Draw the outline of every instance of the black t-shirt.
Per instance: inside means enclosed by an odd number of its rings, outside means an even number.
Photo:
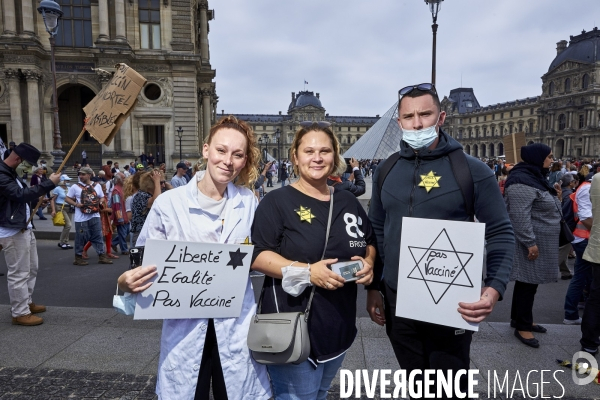
[[[271,250],[292,261],[315,263],[320,261],[323,251],[329,211],[329,201],[321,201],[304,194],[292,186],[287,186],[270,193],[260,202],[256,212],[252,229],[252,240],[254,247],[253,261],[262,251]],[[341,354],[351,346],[357,331],[355,324],[357,287],[356,282],[347,282],[342,288],[332,291],[317,287],[311,308],[309,322],[309,330],[312,360],[324,362]],[[329,240],[325,254],[326,259],[337,258],[341,261],[349,261],[352,256],[365,256],[367,245],[376,246],[376,240],[366,213],[354,195],[347,191],[335,193]],[[305,311],[312,287],[308,287],[300,296],[294,297],[283,291],[280,279],[265,278],[261,313]],[[304,217],[302,221],[299,212]]]

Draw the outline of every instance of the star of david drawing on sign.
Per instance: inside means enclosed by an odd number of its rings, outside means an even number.
[[[243,266],[243,258],[249,253],[242,253],[239,248],[234,252],[229,251],[230,258],[229,262],[225,265],[230,266],[232,266],[234,270],[239,266]]]
[[[473,257],[473,253],[469,252],[461,252],[456,250],[446,230],[442,230],[428,248],[412,246],[407,246],[416,265],[407,276],[410,279],[420,280],[424,282],[435,304],[438,304],[452,286],[474,287],[465,267]]]
[[[396,316],[461,329],[478,331],[478,323],[466,322],[458,311],[459,303],[476,303],[480,298],[481,294],[483,263],[485,244],[485,224],[422,218],[403,217],[399,251],[397,283]],[[386,263],[388,258],[386,249]]]

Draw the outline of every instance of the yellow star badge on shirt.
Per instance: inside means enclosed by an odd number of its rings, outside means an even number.
[[[312,219],[317,217],[311,213],[311,209],[309,208],[305,208],[304,206],[300,206],[300,207],[301,208],[293,210],[300,216],[300,221],[306,221],[310,223],[312,223]]]
[[[431,171],[426,175],[420,175],[422,180],[419,184],[418,186],[423,187],[425,187],[426,191],[429,193],[432,188],[438,188],[440,187],[438,182],[441,178],[441,176],[436,176],[433,171]]]
[[[252,244],[248,235],[243,242],[240,244],[245,245],[252,245]]]

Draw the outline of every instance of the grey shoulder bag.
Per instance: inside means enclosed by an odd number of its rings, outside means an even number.
[[[308,320],[316,286],[313,286],[305,312],[296,312],[261,314],[262,296],[257,307],[257,312],[251,321],[247,339],[247,344],[253,358],[257,363],[269,365],[286,364],[299,364],[307,360],[310,353],[310,343],[308,331]],[[324,258],[330,230],[333,206],[333,191],[330,187],[330,205],[325,244],[321,260]]]

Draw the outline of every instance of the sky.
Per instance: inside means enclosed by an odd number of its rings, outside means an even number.
[[[432,33],[432,16],[424,0],[211,0],[208,7],[215,10],[215,19],[211,21],[209,37],[211,65],[216,71],[216,90],[219,97],[218,112],[242,114],[286,114],[293,92],[304,90],[304,81],[309,82],[305,89],[318,93],[327,113],[338,116],[372,116],[384,114],[396,101],[398,89],[406,86],[431,81]],[[483,106],[540,95],[543,76],[556,55],[556,43],[600,24],[599,0],[444,0],[438,17],[436,85],[441,98],[460,86],[473,88],[479,103]]]

